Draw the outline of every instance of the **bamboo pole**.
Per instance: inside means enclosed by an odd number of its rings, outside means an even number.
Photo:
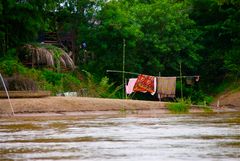
[[[135,75],[139,75],[139,73],[129,72],[125,71],[113,70],[106,70],[106,72],[119,73],[131,74]]]
[[[107,72],[111,73],[109,72],[114,73],[123,73],[124,71],[125,74],[140,75],[140,73],[130,72],[126,71],[112,70],[106,70],[106,72]],[[184,78],[190,78],[199,77],[199,75],[185,76],[163,76],[159,75],[161,76],[157,75],[160,77],[169,77]]]
[[[122,93],[123,91],[122,95],[122,99],[126,98],[125,97],[125,48],[126,44],[125,43],[125,39],[123,39],[123,60],[122,65],[123,63],[122,69],[123,73],[122,71],[122,78],[123,90]]]
[[[183,87],[182,82],[183,84],[182,80],[183,76],[182,78],[182,62],[180,60],[180,77],[181,87],[180,85],[181,89],[181,98],[183,101]]]

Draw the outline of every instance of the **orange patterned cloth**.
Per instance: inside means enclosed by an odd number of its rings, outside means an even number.
[[[156,91],[156,78],[153,76],[146,75],[140,74],[138,77],[133,89],[134,92],[148,92],[152,94],[153,96]]]

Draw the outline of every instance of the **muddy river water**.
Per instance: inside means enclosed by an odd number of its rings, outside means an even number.
[[[190,161],[202,160],[219,161],[223,160],[230,161],[240,160],[240,113],[223,113],[219,114],[200,114],[178,115],[163,114],[158,116],[154,115],[150,116],[114,115],[106,115],[55,117],[30,117],[0,118],[0,160],[70,160],[93,161],[158,161],[162,160],[167,161],[177,160]]]

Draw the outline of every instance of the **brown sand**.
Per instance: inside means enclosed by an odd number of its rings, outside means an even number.
[[[85,97],[46,97],[42,98],[25,98],[11,99],[11,102],[15,113],[38,113],[61,112],[72,112],[95,111],[114,111],[118,110],[119,111],[124,109],[125,110],[141,110],[160,109],[164,109],[166,103],[163,102],[149,101],[129,100],[113,99],[93,98]],[[7,99],[0,99],[0,113],[3,113],[8,111],[11,110],[9,103]]]
[[[150,111],[153,113],[169,113],[166,107],[167,102],[149,101],[132,100],[110,99],[97,98],[81,97],[46,97],[42,98],[16,98],[11,99],[12,106],[14,110],[15,114],[30,114],[35,115],[42,113],[55,114],[59,114],[63,113],[72,115],[73,114],[93,113],[96,112],[107,113],[115,111],[116,112],[133,111]],[[10,105],[7,99],[0,99],[0,115],[11,114],[11,110]],[[230,111],[228,110],[240,111],[237,103],[237,107],[233,108],[214,108],[214,111]],[[190,112],[203,112],[203,110],[195,107],[196,108],[191,108]],[[240,99],[236,95],[236,99]]]

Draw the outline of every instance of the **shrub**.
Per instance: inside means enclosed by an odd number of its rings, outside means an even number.
[[[191,104],[189,100],[185,100],[181,99],[180,101],[179,99],[177,103],[171,103],[167,104],[167,106],[168,110],[169,110],[173,113],[181,114],[182,113],[188,113],[189,111],[190,106]]]
[[[196,91],[192,93],[191,98],[193,104],[204,105],[208,105],[213,101],[213,97],[209,96],[202,91],[200,90],[198,91]]]
[[[83,71],[86,75],[85,79],[82,87],[87,88],[88,92],[88,96],[94,97],[111,98],[117,98],[117,92],[122,88],[119,86],[115,88],[113,87],[114,83],[109,83],[109,78],[105,77],[102,77],[100,80],[95,77],[97,76],[95,76],[90,73],[86,71]]]
[[[54,93],[68,91],[77,91],[81,88],[80,84],[81,86],[80,80],[75,77],[69,73],[58,73],[50,70],[45,69],[42,73],[43,79],[45,79],[47,83],[45,87],[43,88],[51,90]]]
[[[42,74],[45,80],[50,83],[54,85],[60,85],[62,84],[61,79],[62,81],[63,74],[54,72],[54,71],[49,70],[45,69],[46,70],[43,70]]]
[[[78,91],[81,87],[81,85],[80,87],[81,83],[79,79],[70,74],[63,74],[62,83],[64,92],[65,91]]]
[[[22,76],[23,75],[14,75],[11,77],[5,78],[6,82],[6,87],[7,85],[8,90],[19,91],[31,90],[33,91],[37,90],[37,87],[35,81],[34,82],[31,78]]]
[[[26,74],[27,71],[25,67],[15,59],[10,57],[11,58],[5,59],[0,60],[0,72],[7,76],[11,76],[15,73],[24,74]]]
[[[103,77],[99,79],[95,76],[85,71],[85,77],[82,77],[84,75],[81,75],[83,81],[79,79],[71,73],[61,73],[46,69],[30,69],[24,66],[20,63],[15,58],[12,57],[8,58],[4,58],[0,60],[0,71],[5,77],[13,77],[14,75],[18,75],[18,77],[12,78],[8,80],[11,81],[11,89],[18,90],[33,90],[37,89],[42,90],[50,90],[54,96],[58,92],[73,91],[79,91],[84,88],[87,89],[87,95],[93,97],[114,98],[118,98],[117,95],[121,87],[119,86],[115,88],[113,83],[109,83],[109,78]]]

